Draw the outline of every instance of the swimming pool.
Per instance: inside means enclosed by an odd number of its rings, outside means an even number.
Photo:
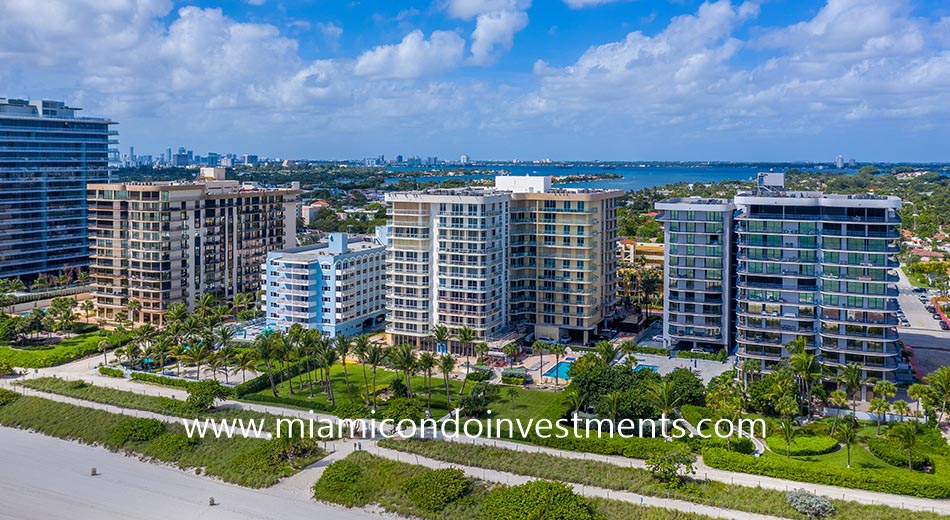
[[[659,366],[649,365],[637,365],[633,370],[634,372],[638,372],[642,370],[650,370],[657,374]]]
[[[561,361],[543,373],[543,376],[553,378],[556,376],[561,379],[570,379],[568,372],[572,362],[566,361]]]

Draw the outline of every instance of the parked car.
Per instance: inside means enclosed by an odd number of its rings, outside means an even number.
[[[559,343],[563,344],[567,344],[571,343],[571,337],[568,333],[568,335],[562,335],[559,340]]]
[[[939,313],[934,313],[933,315],[932,313],[932,318],[936,320],[942,320],[942,318]]]
[[[656,335],[652,337],[653,342],[654,341],[661,342],[663,341],[663,335]]]
[[[950,330],[950,325],[948,325],[945,321],[941,321],[939,324],[942,330]]]
[[[927,288],[921,287],[915,287],[913,290],[913,292],[919,293],[923,293],[927,292]]]

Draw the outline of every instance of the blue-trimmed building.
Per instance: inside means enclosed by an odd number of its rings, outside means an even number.
[[[89,265],[89,251],[87,221],[87,183],[106,181],[109,176],[110,145],[116,144],[115,132],[109,128],[116,123],[106,119],[79,117],[75,113],[81,109],[56,101],[24,100],[0,98],[0,278],[21,278],[28,283],[43,274],[54,276],[71,269],[75,274]]]
[[[331,233],[326,242],[269,253],[262,275],[265,293],[263,297],[267,323],[272,328],[286,330],[297,322],[305,328],[319,330],[326,336],[331,337],[341,334],[349,336],[375,331],[383,327],[385,315],[386,256],[385,237],[380,235],[367,237],[349,236],[344,233]]]

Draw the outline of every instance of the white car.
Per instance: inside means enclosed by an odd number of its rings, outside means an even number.
[[[663,341],[663,336],[661,335],[656,335],[652,337],[653,342],[654,341],[661,342]]]

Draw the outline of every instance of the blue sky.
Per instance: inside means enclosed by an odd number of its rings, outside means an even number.
[[[168,147],[298,158],[357,158],[385,154],[506,159],[705,160],[832,160],[837,153],[861,161],[950,161],[950,3],[934,1],[888,0],[655,1],[637,0],[442,0],[418,1],[243,0],[183,2],[168,0],[7,0],[0,22],[0,96],[61,99],[119,122],[121,152],[156,153]]]

